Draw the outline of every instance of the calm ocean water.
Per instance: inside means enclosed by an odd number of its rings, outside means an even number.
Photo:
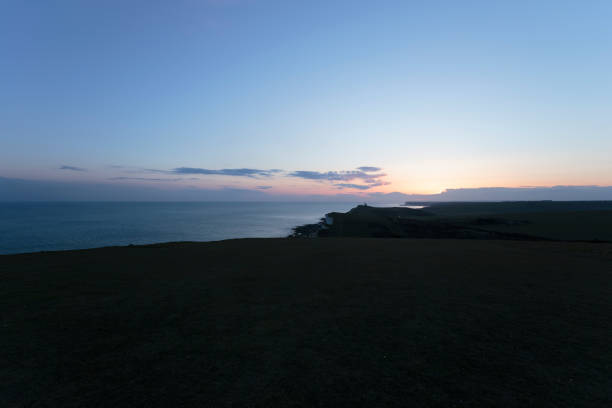
[[[334,211],[345,212],[359,203],[297,203],[227,202],[140,202],[59,202],[30,203],[0,203],[0,254],[17,253],[50,250],[78,249],[114,245],[143,244],[173,241],[208,241],[235,238],[258,237],[283,237],[288,235],[294,226],[318,221],[326,213]]]

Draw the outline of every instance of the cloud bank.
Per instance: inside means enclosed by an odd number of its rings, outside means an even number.
[[[407,194],[407,200],[422,201],[522,201],[554,200],[563,201],[588,200],[612,200],[612,186],[553,186],[551,187],[521,187],[517,188],[495,187],[470,188],[448,189],[438,194],[425,195]]]

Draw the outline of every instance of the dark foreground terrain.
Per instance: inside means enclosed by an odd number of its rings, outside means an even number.
[[[270,239],[236,240],[213,243],[188,243],[4,256],[0,256],[0,406],[5,407],[145,407],[303,406],[350,407],[358,406],[477,407],[612,407],[612,244],[511,241],[378,239],[323,239]]]

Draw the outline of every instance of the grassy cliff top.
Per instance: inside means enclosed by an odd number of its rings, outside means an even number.
[[[62,407],[272,406],[319,407],[391,406],[604,407],[612,404],[612,349],[609,344],[612,303],[612,244],[463,240],[331,239],[256,239],[201,243],[188,243],[0,256],[0,303],[0,406]]]
[[[612,241],[612,202],[511,202],[509,203],[449,203],[435,204],[420,210],[402,207],[382,208],[361,205],[345,213],[331,213],[334,222],[318,233],[320,237],[384,237],[407,238],[445,238],[535,240],[594,241]]]

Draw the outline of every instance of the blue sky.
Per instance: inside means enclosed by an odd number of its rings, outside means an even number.
[[[170,196],[177,188],[262,190],[271,195],[335,194],[372,192],[435,193],[451,188],[575,185],[612,185],[612,3],[608,1],[378,1],[213,1],[3,1],[0,10],[0,177],[53,182],[165,188]],[[374,182],[370,176],[352,177],[362,167],[380,167]],[[201,169],[188,174],[177,171],[182,168]]]

